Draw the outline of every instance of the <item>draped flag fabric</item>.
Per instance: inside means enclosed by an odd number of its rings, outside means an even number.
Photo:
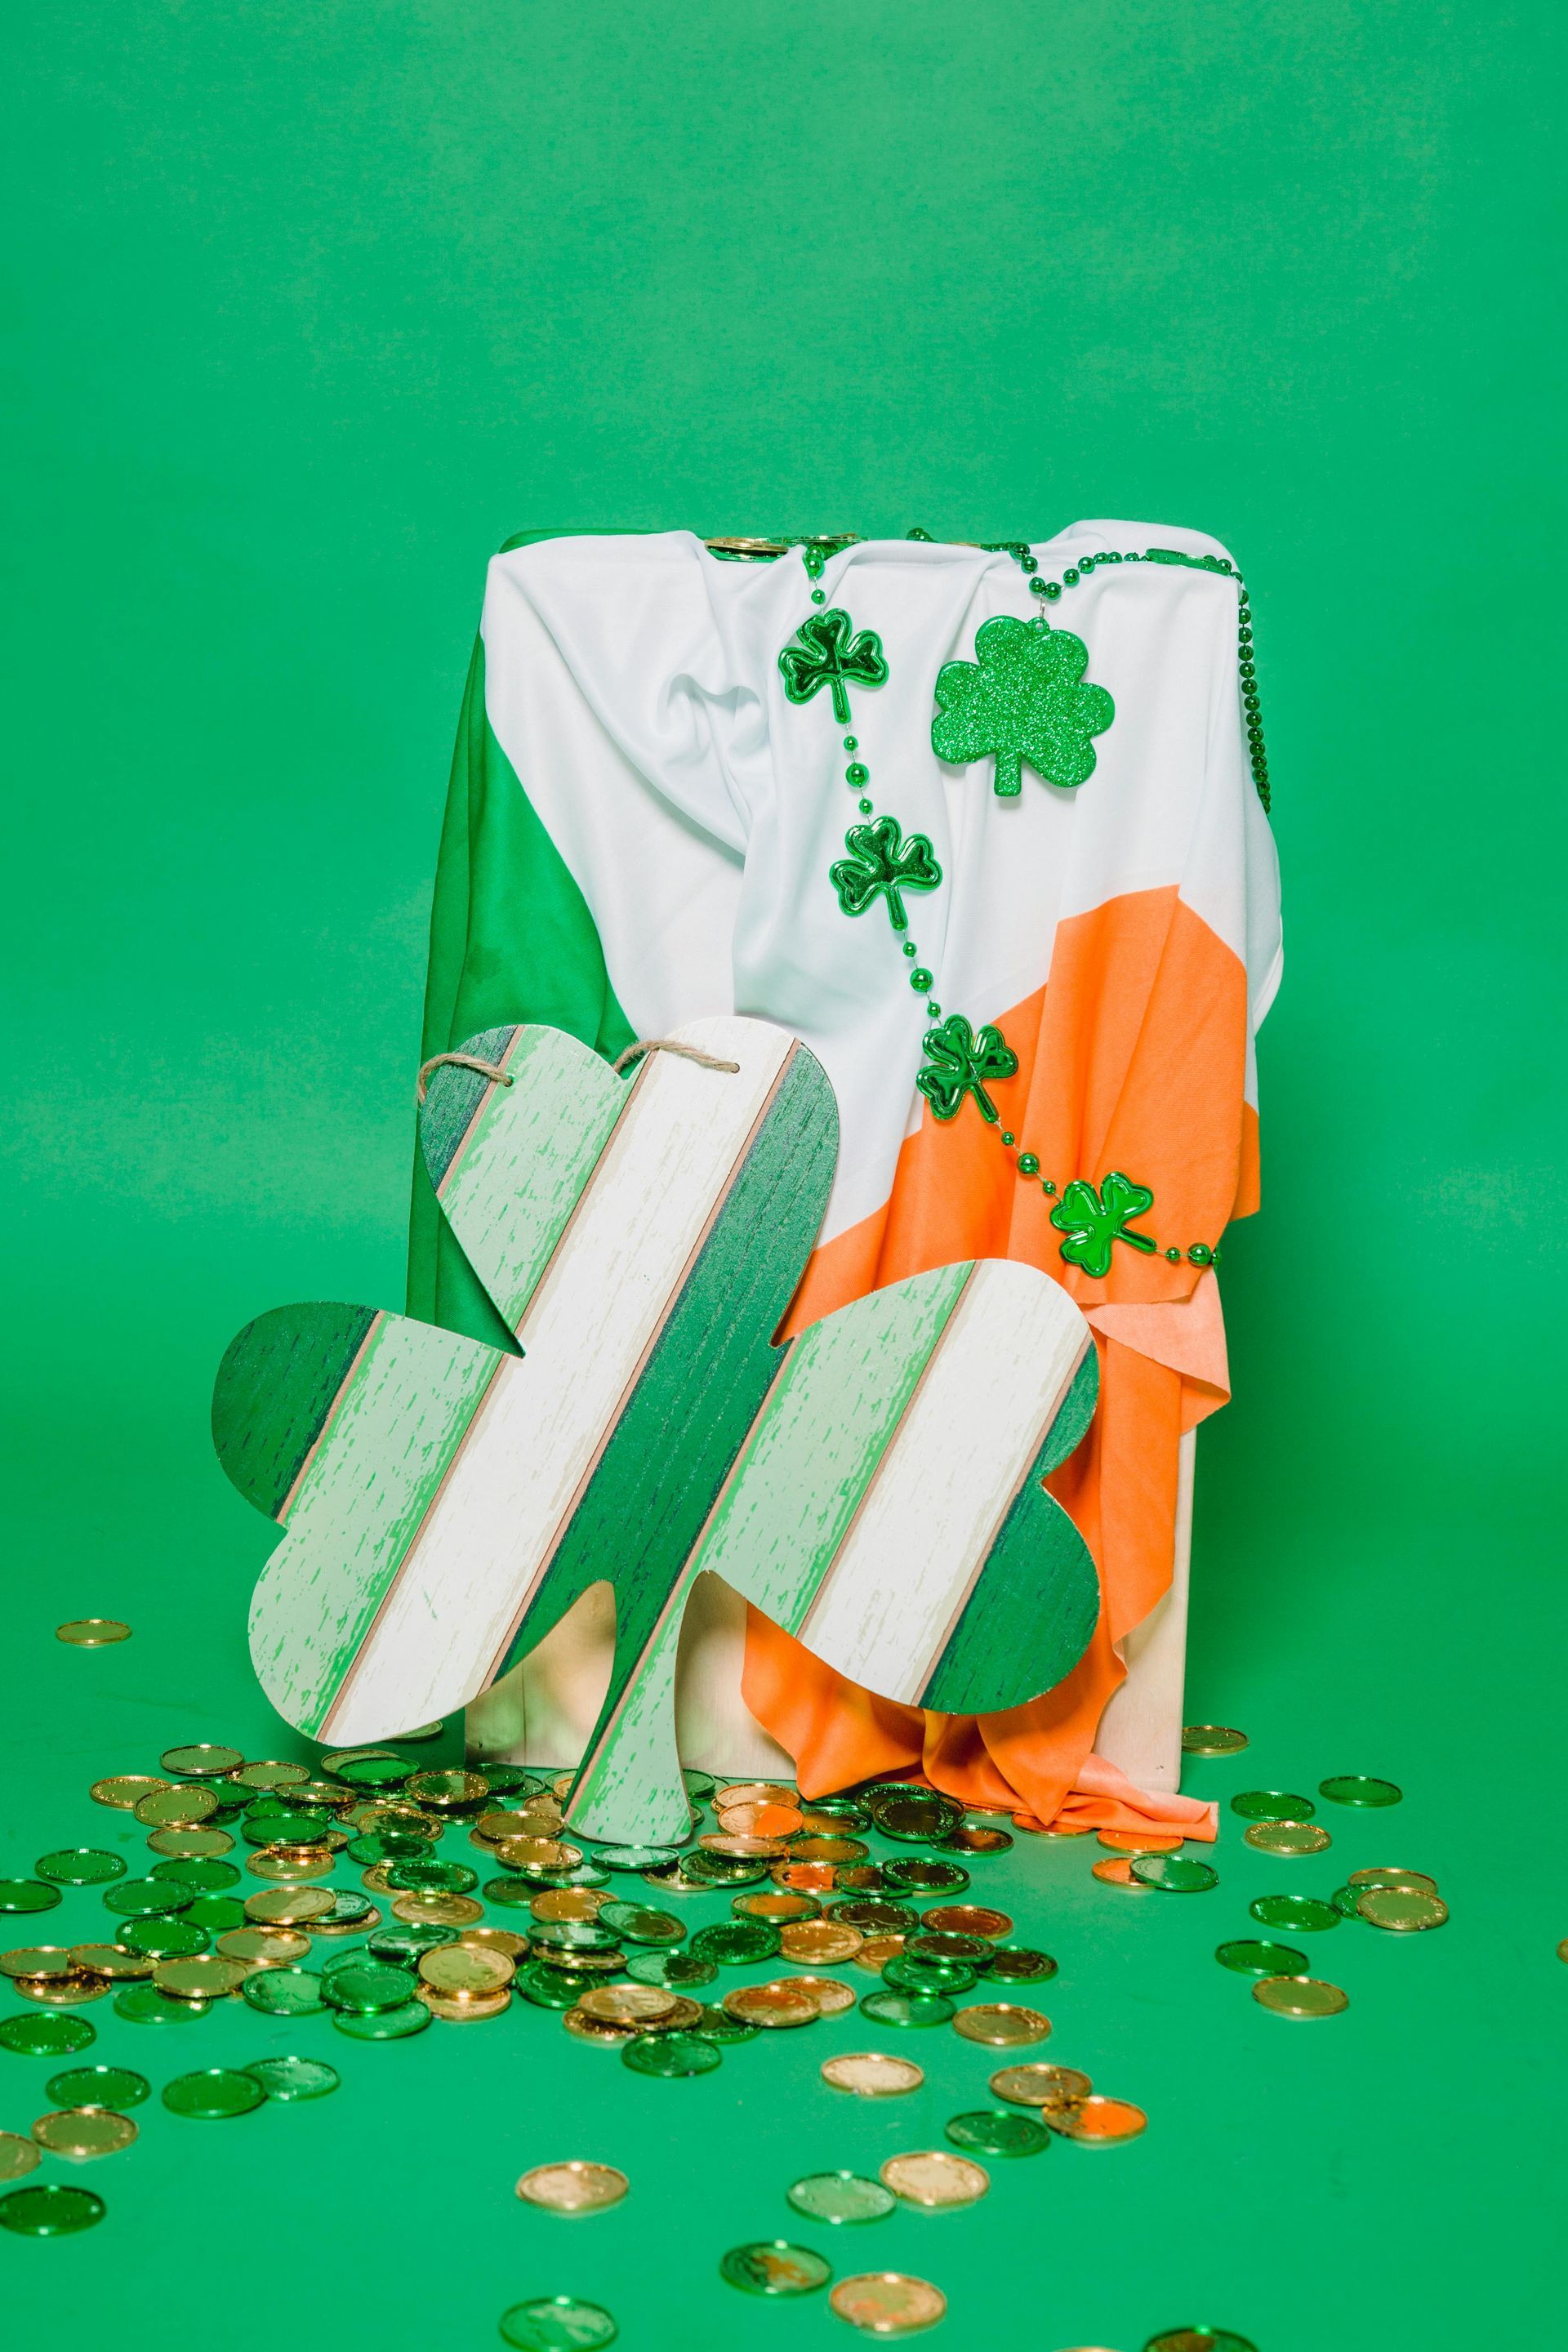
[[[752,1612],[741,1643],[713,1645],[709,1672],[742,1681],[745,1706],[816,1795],[872,1774],[919,1773],[963,1799],[1048,1823],[1213,1832],[1207,1808],[1140,1794],[1092,1749],[1102,1710],[1124,1674],[1120,1648],[1171,1582],[1181,1438],[1229,1393],[1217,1275],[1184,1254],[1258,1206],[1255,1035],[1279,979],[1278,862],[1242,738],[1234,580],[1177,564],[1107,565],[1084,577],[1049,614],[1088,646],[1087,679],[1110,695],[1115,716],[1095,734],[1093,771],[1069,789],[1025,768],[1017,793],[994,791],[992,760],[944,763],[931,746],[938,671],[968,661],[985,621],[1034,617],[1026,576],[1009,554],[931,541],[867,541],[827,557],[824,602],[880,641],[886,680],[848,684],[852,728],[878,807],[929,843],[942,880],[903,901],[934,1002],[1003,1033],[1018,1069],[986,1085],[1005,1126],[1058,1182],[1055,1199],[1024,1178],[971,1102],[942,1122],[915,1087],[930,1019],[879,905],[849,915],[829,877],[858,810],[830,695],[792,702],[777,658],[815,607],[798,551],[767,562],[724,561],[691,534],[531,533],[493,559],[459,730],[435,894],[424,1055],[504,1022],[552,1024],[607,1055],[706,1014],[752,1014],[801,1036],[826,1068],[837,1097],[842,1144],[821,1240],[784,1328],[795,1331],[876,1287],[963,1258],[1017,1256],[1065,1284],[1097,1335],[1102,1396],[1089,1438],[1049,1483],[1089,1541],[1102,1585],[1100,1624],[1081,1664],[1047,1696],[999,1716],[947,1717],[871,1697]],[[490,1340],[496,1318],[416,1171],[409,1311]],[[1105,1275],[1067,1261],[1050,1213],[1071,1181],[1100,1189],[1112,1171],[1153,1195],[1137,1223],[1162,1246],[1113,1248]],[[1085,553],[1162,548],[1219,556],[1217,541],[1168,525],[1082,522],[1032,551],[1050,579]],[[564,1662],[557,1721],[594,1720],[597,1694],[573,1696]],[[714,1718],[742,1717],[735,1693],[715,1694]]]

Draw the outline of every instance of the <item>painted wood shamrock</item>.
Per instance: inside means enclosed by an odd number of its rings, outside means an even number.
[[[834,607],[809,616],[797,628],[795,639],[780,653],[778,660],[787,698],[797,705],[806,703],[825,685],[830,688],[835,717],[839,725],[848,725],[851,717],[847,685],[875,687],[886,682],[889,673],[879,636],[871,629],[855,632],[849,614],[841,608]]]
[[[1106,1174],[1100,1191],[1080,1179],[1068,1183],[1051,1214],[1051,1223],[1068,1236],[1060,1245],[1060,1256],[1098,1279],[1110,1272],[1113,1243],[1120,1241],[1144,1254],[1152,1254],[1157,1246],[1152,1237],[1129,1229],[1129,1221],[1146,1213],[1153,1204],[1153,1192],[1116,1170]]]
[[[1061,1287],[1030,1265],[999,1260],[946,1266],[871,1294],[778,1349],[772,1342],[818,1231],[837,1158],[837,1110],[823,1069],[799,1042],[760,1022],[694,1022],[680,1038],[739,1066],[721,1072],[659,1052],[623,1080],[572,1037],[538,1026],[491,1030],[463,1047],[500,1076],[448,1066],[436,1073],[421,1118],[422,1151],[448,1223],[516,1339],[513,1354],[384,1311],[321,1304],[264,1313],[230,1345],[214,1393],[214,1440],[229,1477],[287,1532],[258,1579],[251,1613],[252,1658],[269,1698],[289,1722],[322,1741],[378,1739],[468,1703],[538,1643],[592,1583],[613,1584],[617,1632],[609,1690],[572,1799],[573,1823],[597,1837],[676,1842],[689,1821],[675,1749],[673,1691],[682,1612],[697,1576],[713,1571],[837,1669],[888,1697],[963,1712],[1012,1706],[1058,1682],[1082,1654],[1098,1616],[1098,1580],[1082,1538],[1039,1482],[1077,1444],[1092,1415],[1098,1379],[1087,1324]]]
[[[1051,784],[1069,789],[1082,784],[1097,762],[1092,739],[1109,728],[1115,714],[1111,697],[1103,688],[1082,680],[1089,656],[1083,641],[1070,632],[1001,615],[984,623],[975,635],[975,662],[952,661],[939,670],[935,689],[938,709],[931,727],[932,750],[941,760],[962,763],[994,754],[994,792],[1007,798],[1020,793],[1022,764],[1026,761]]]
[[[966,1096],[972,1096],[984,1119],[995,1125],[1000,1114],[986,1089],[986,1082],[1005,1079],[1017,1073],[1018,1059],[994,1024],[984,1024],[976,1034],[965,1017],[955,1013],[926,1034],[922,1044],[926,1060],[916,1078],[917,1088],[931,1104],[934,1117],[944,1122],[955,1117]]]
[[[892,929],[901,931],[909,926],[901,893],[905,890],[929,890],[939,886],[942,877],[929,839],[917,832],[902,841],[900,825],[896,818],[887,814],[872,823],[851,826],[845,838],[849,856],[833,863],[828,871],[844,913],[856,917],[864,912],[879,896],[884,897]]]

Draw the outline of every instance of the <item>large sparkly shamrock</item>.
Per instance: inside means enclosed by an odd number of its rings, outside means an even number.
[[[1018,1059],[994,1024],[984,1024],[976,1034],[963,1015],[954,1014],[926,1034],[922,1044],[927,1062],[917,1075],[916,1085],[940,1121],[954,1118],[966,1096],[972,1096],[984,1120],[994,1125],[1000,1114],[985,1089],[985,1082],[1005,1079],[1017,1073]]]
[[[1060,1246],[1060,1256],[1095,1277],[1105,1277],[1110,1267],[1112,1244],[1119,1240],[1145,1254],[1152,1254],[1157,1244],[1149,1235],[1126,1229],[1130,1219],[1146,1213],[1153,1205],[1153,1193],[1116,1170],[1107,1174],[1098,1194],[1094,1187],[1080,1179],[1068,1183],[1058,1204],[1051,1212],[1051,1223],[1067,1235]]]
[[[679,1844],[690,1831],[674,1733],[676,1671],[686,1605],[701,1576],[713,1573],[835,1669],[880,1696],[947,1713],[1011,1707],[1059,1681],[1080,1658],[1099,1613],[1096,1572],[1078,1529],[1040,1484],[1087,1430],[1098,1381],[1087,1322],[1059,1284],[1021,1262],[964,1261],[886,1286],[777,1347],[773,1339],[816,1242],[835,1171],[838,1118],[826,1073],[798,1040],[766,1024],[726,1016],[690,1023],[677,1038],[708,1065],[654,1051],[625,1079],[575,1038],[538,1025],[487,1030],[436,1070],[420,1118],[421,1149],[445,1218],[512,1339],[496,1346],[365,1306],[315,1303],[261,1314],[226,1350],[214,1395],[214,1440],[229,1477],[284,1533],[255,1587],[251,1654],[266,1694],[290,1724],[325,1744],[373,1742],[468,1705],[510,1672],[594,1586],[611,1587],[616,1632],[606,1696],[574,1788],[569,1818],[592,1837]]]
[[[787,698],[795,704],[805,704],[825,684],[830,688],[835,718],[840,725],[848,725],[851,714],[847,688],[849,683],[874,688],[885,682],[889,674],[878,635],[870,630],[855,631],[848,613],[836,606],[811,615],[800,625],[795,640],[777,657]]]
[[[1103,688],[1082,682],[1089,654],[1082,640],[1069,632],[1001,615],[983,624],[975,637],[976,662],[951,661],[938,672],[931,743],[938,759],[960,763],[994,753],[994,792],[1000,796],[1018,795],[1025,761],[1050,783],[1068,789],[1081,784],[1097,764],[1091,739],[1109,728],[1115,714],[1112,698]]]
[[[909,925],[900,892],[907,889],[926,890],[939,887],[942,877],[928,838],[916,832],[901,842],[900,823],[889,814],[873,823],[851,826],[845,839],[850,856],[835,862],[828,871],[844,913],[856,917],[867,910],[879,895],[884,896],[893,929],[902,932]]]

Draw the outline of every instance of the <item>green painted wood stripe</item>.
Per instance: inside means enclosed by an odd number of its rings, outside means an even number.
[[[334,1302],[271,1309],[245,1327],[226,1349],[216,1379],[211,1412],[213,1442],[225,1472],[245,1497],[271,1518],[279,1518],[377,1318],[373,1309]]]
[[[420,1147],[431,1182],[439,1197],[447,1172],[461,1150],[491,1084],[480,1072],[446,1064],[431,1074],[418,1122]],[[449,1050],[461,1052],[507,1070],[512,1048],[521,1033],[518,1024],[483,1030]]]

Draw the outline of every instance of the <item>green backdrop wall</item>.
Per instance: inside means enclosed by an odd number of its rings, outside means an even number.
[[[1082,514],[1197,524],[1222,535],[1253,583],[1287,910],[1288,978],[1262,1043],[1265,1211],[1226,1250],[1236,1403],[1202,1438],[1190,1697],[1195,1709],[1268,1733],[1284,1769],[1386,1771],[1421,1792],[1434,1866],[1484,1920],[1458,1995],[1532,2147],[1553,1944],[1568,1916],[1546,1873],[1561,1678],[1563,857],[1549,477],[1561,389],[1542,278],[1561,20],[1542,5],[1462,10],[1436,0],[866,0],[846,12],[714,0],[583,9],[551,0],[68,0],[10,26],[21,91],[10,143],[8,760],[17,782],[7,892],[10,1209],[7,1748],[18,1792],[110,1768],[146,1706],[267,1737],[243,1643],[247,1587],[268,1535],[226,1487],[206,1446],[208,1380],[231,1330],[263,1305],[313,1295],[399,1303],[425,924],[445,771],[486,557],[511,530],[542,524],[1041,536]],[[1340,2288],[1388,2256],[1438,2263],[1440,2315],[1489,2310],[1489,2231],[1521,2276],[1519,2189],[1484,2167],[1435,2168],[1426,2210],[1339,2214]],[[91,1711],[53,1622],[86,1612],[127,1617],[138,1641],[102,1663]]]

